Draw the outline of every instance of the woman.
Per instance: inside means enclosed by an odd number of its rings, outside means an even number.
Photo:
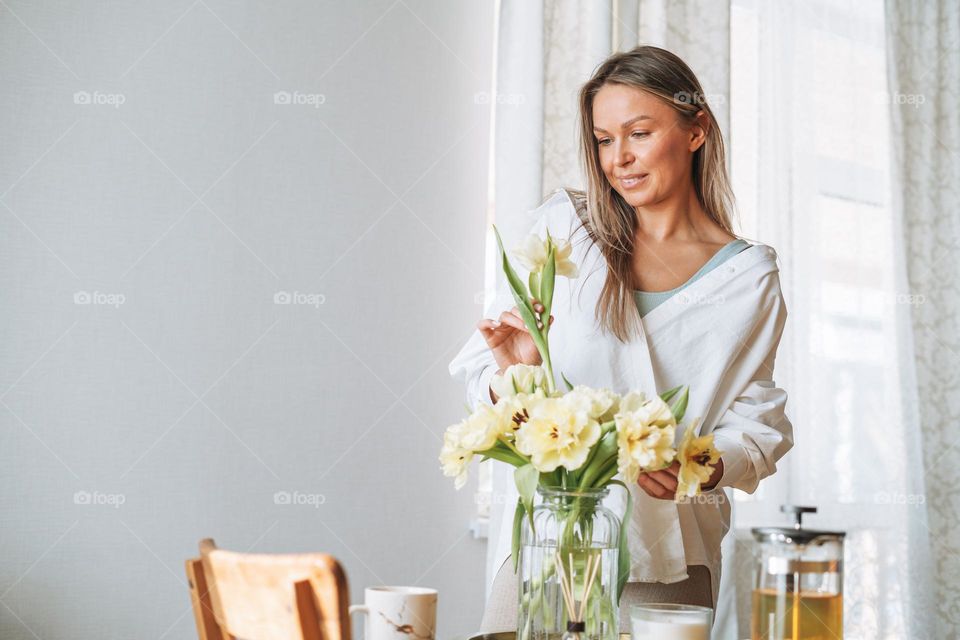
[[[759,480],[775,472],[775,463],[792,445],[792,427],[784,413],[786,393],[772,384],[773,365],[786,317],[773,248],[736,238],[730,220],[732,201],[721,134],[696,77],[682,60],[661,48],[643,46],[607,58],[580,91],[579,108],[582,158],[588,186],[586,192],[557,191],[537,209],[533,232],[567,238],[575,247],[571,257],[582,269],[577,280],[558,279],[550,335],[554,371],[562,371],[571,381],[624,393],[632,389],[661,392],[679,384],[691,385],[687,418],[699,418],[700,435],[712,432],[721,457],[698,499],[674,503],[678,466],[641,475],[634,488],[634,511],[624,517],[632,559],[631,574],[620,603],[621,632],[629,631],[629,605],[644,602],[674,602],[715,607],[720,575],[720,543],[731,522],[724,486],[754,492]],[[515,306],[478,323],[476,332],[450,365],[451,374],[465,381],[471,402],[495,403],[489,380],[514,363],[540,364],[540,356]],[[493,541],[498,569],[480,628],[485,632],[516,630],[517,582],[509,558],[510,517]]]

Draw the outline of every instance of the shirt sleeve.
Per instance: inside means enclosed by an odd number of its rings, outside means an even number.
[[[721,422],[714,430],[714,445],[720,452],[724,467],[722,476],[715,488],[731,487],[750,493],[755,492],[760,480],[776,472],[776,463],[793,445],[793,432],[792,425],[784,411],[787,395],[783,389],[777,388],[770,380],[755,380],[750,382],[721,418]]]
[[[476,329],[461,350],[450,363],[448,369],[451,376],[465,384],[467,402],[473,411],[482,403],[492,406],[493,402],[490,396],[489,387],[492,378],[499,368],[480,331]]]
[[[779,281],[775,274],[765,283],[772,295],[768,297],[755,330],[755,336],[763,336],[758,340],[768,348],[763,360],[747,385],[738,394],[722,415],[713,431],[715,448],[720,452],[724,467],[722,477],[714,488],[732,487],[753,494],[761,480],[776,472],[776,462],[792,448],[794,440],[793,427],[785,412],[787,393],[773,382],[774,361],[787,316],[787,311],[779,290]],[[749,346],[749,340],[744,349],[756,349]]]

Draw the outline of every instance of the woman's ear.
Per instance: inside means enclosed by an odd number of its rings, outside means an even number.
[[[710,122],[705,111],[701,109],[697,113],[693,122],[690,128],[690,140],[689,151],[694,152],[704,144],[710,129]]]

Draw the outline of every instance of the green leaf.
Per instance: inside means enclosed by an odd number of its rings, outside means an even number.
[[[514,452],[504,448],[495,447],[478,453],[480,454],[509,464],[516,467],[521,467],[528,464],[528,460],[519,456]]]
[[[675,387],[660,394],[661,399],[668,404],[672,398],[677,394],[682,387],[681,385]]]
[[[512,561],[514,572],[517,572],[520,554],[522,519],[525,511],[521,499],[518,500],[514,515],[513,530],[511,550]]]
[[[616,465],[616,460],[618,448],[617,433],[614,429],[604,434],[599,441],[595,444],[588,463],[581,467],[580,474],[581,480],[579,484],[581,489],[596,487],[596,481],[610,464]]]
[[[540,280],[538,275],[536,272],[530,271],[528,278],[529,290],[532,297],[539,299],[540,295]]]
[[[494,230],[501,253],[503,270],[510,285],[511,293],[522,318],[542,358],[546,361],[548,356],[546,345],[540,330],[537,326],[537,319],[531,306],[526,287],[511,266],[498,231],[494,224]]]
[[[525,509],[532,532],[534,530],[533,509],[533,502],[536,489],[540,478],[540,474],[532,464],[528,464],[517,468],[514,473],[515,481],[520,499]]]
[[[627,534],[629,527],[630,518],[632,517],[632,495],[626,485],[622,482],[618,480],[611,480],[608,484],[616,484],[622,487],[627,493],[627,502],[624,517],[620,527],[618,557],[617,602],[619,606],[621,596],[629,577],[631,561],[629,550],[627,543]]]
[[[576,472],[577,486],[580,487],[580,483],[588,469],[590,469],[591,465],[596,458],[600,450],[603,446],[601,440],[608,435],[605,432],[598,441],[590,450],[584,463]]]
[[[683,392],[673,405],[670,408],[675,420],[679,423],[683,418],[687,407],[689,395],[689,387],[684,387]]]
[[[608,628],[616,628],[618,621],[614,616],[613,606],[609,598],[602,595],[598,598],[599,606],[599,616],[596,622],[598,625],[602,621],[606,622],[609,626]],[[596,589],[596,580],[592,589],[592,590]]]
[[[533,509],[533,503],[534,497],[540,476],[539,471],[535,468],[533,464],[527,464],[516,469],[514,475],[516,484],[521,502],[530,514]]]
[[[541,481],[544,486],[560,486],[563,469],[562,467],[558,467],[552,472],[541,474]]]
[[[569,390],[573,390],[574,386],[565,376],[562,371],[560,372],[561,376],[561,377],[568,389],[569,392]]]

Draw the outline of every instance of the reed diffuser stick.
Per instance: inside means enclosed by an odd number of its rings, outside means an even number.
[[[570,579],[566,574],[561,557],[558,551],[555,553],[556,561],[559,572],[561,589],[567,608],[568,614],[568,618],[572,620],[575,615],[575,609]]]
[[[595,556],[590,556],[588,559],[584,583],[584,591],[583,598],[580,603],[579,620],[583,622],[586,607],[590,592],[601,562],[599,555]],[[596,562],[592,562],[595,558]]]

